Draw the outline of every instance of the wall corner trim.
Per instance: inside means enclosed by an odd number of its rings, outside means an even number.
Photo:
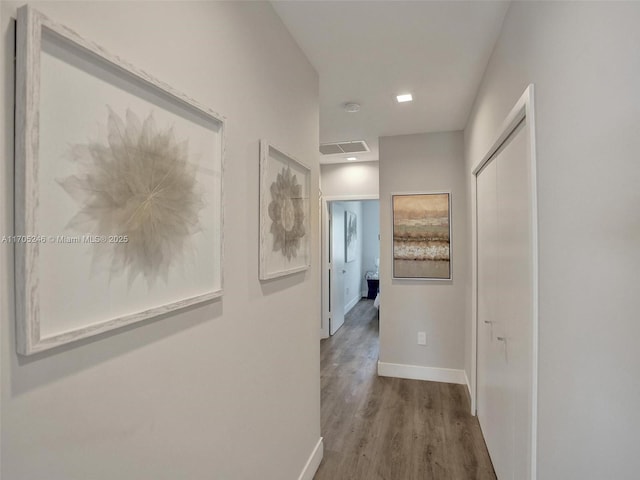
[[[381,376],[430,381],[459,384],[467,384],[464,370],[442,368],[390,363],[378,361],[378,375]]]
[[[313,478],[318,469],[323,457],[323,437],[320,437],[315,447],[305,465],[301,473],[298,478],[298,480],[313,480]]]

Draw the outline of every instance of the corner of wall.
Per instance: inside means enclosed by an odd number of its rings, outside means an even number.
[[[313,480],[323,458],[323,439],[321,436],[315,447],[311,453],[303,469],[298,478],[298,480]]]

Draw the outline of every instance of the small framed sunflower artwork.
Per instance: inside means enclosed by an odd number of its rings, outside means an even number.
[[[27,5],[17,11],[15,235],[2,240],[15,245],[17,349],[20,354],[29,355],[110,330],[212,300],[222,295],[222,179],[224,144],[224,120],[213,111],[81,37]]]
[[[259,247],[260,259],[259,276],[260,280],[266,280],[302,271],[310,267],[310,249],[309,232],[310,202],[309,198],[310,186],[310,169],[302,163],[262,139],[260,143],[260,243]]]

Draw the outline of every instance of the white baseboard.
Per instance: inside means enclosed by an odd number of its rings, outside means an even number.
[[[470,400],[471,399],[473,398],[471,391],[471,387],[470,382],[467,375],[466,371],[463,371],[464,375],[464,382],[466,385]]]
[[[464,377],[467,388],[469,394],[470,404],[471,415],[475,416],[476,415],[475,408],[475,399],[473,393],[472,395],[471,383],[467,375],[466,370],[464,372]]]
[[[465,374],[464,370],[429,367],[401,364],[378,362],[378,375],[381,376],[420,380],[433,381],[446,383],[465,384]]]
[[[345,305],[344,315],[345,313],[345,315],[360,301],[361,297],[355,297]]]
[[[321,436],[297,480],[313,480],[313,478],[318,469],[323,457],[323,439]]]

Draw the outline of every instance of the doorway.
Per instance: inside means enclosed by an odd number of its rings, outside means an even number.
[[[322,311],[321,338],[327,338],[337,332],[344,323],[344,317],[363,298],[371,297],[377,291],[380,248],[379,239],[379,199],[375,198],[331,197],[322,200]]]

